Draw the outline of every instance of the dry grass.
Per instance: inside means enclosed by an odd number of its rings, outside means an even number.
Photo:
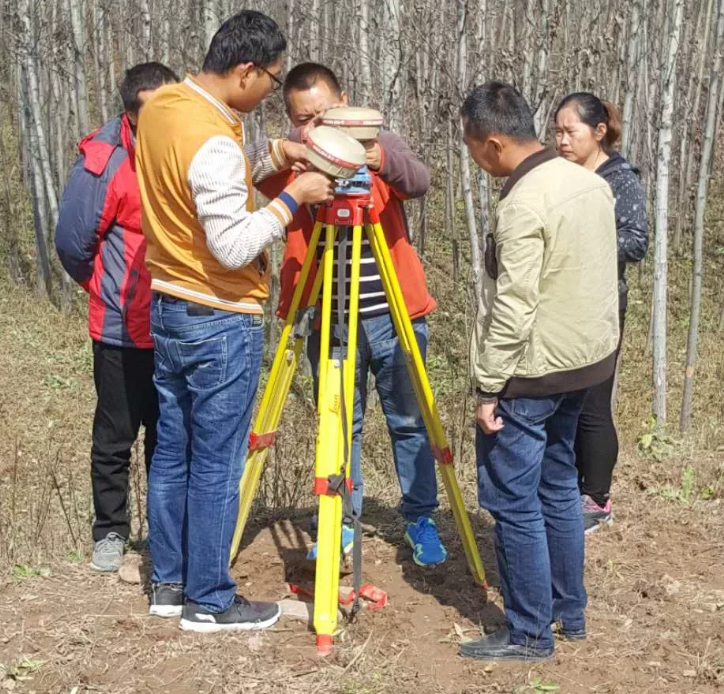
[[[645,349],[651,279],[647,268],[640,288],[634,276],[622,370],[618,414],[623,450],[615,487],[616,526],[588,543],[589,621],[593,638],[581,645],[561,644],[557,660],[542,667],[483,666],[458,660],[454,653],[459,631],[473,635],[481,622],[489,625],[500,619],[497,594],[486,607],[467,579],[447,511],[441,511],[441,527],[454,555],[442,573],[416,572],[400,544],[401,528],[393,510],[398,498],[384,422],[375,404],[366,422],[364,452],[369,525],[365,545],[367,576],[389,590],[392,603],[384,612],[364,614],[357,624],[343,629],[333,661],[323,664],[314,659],[311,636],[303,626],[287,623],[265,635],[203,638],[181,634],[174,626],[145,617],[146,599],[139,589],[87,570],[91,517],[89,457],[93,397],[90,348],[82,310],[67,318],[24,287],[0,286],[0,661],[0,689],[68,694],[95,691],[122,694],[140,692],[341,692],[348,694],[460,692],[542,692],[555,683],[564,692],[629,693],[666,691],[708,693],[724,687],[724,650],[721,627],[724,604],[724,525],[722,515],[724,416],[721,394],[724,356],[717,327],[724,232],[724,198],[720,195],[710,211],[705,304],[702,326],[694,428],[685,440],[656,432],[642,452],[637,441],[648,431],[650,358]],[[457,460],[457,469],[469,509],[475,508],[475,472],[471,402],[465,399],[467,379],[466,299],[464,289],[449,282],[450,244],[437,235],[429,242],[426,266],[431,287],[442,308],[431,317],[430,375]],[[310,504],[314,437],[310,382],[299,376],[263,485],[256,517],[270,523]],[[283,591],[286,565],[303,547],[280,547],[261,523],[244,552],[243,579],[250,594],[278,598]],[[670,420],[676,422],[682,382],[687,310],[688,261],[674,258],[671,265]],[[488,568],[493,572],[489,520],[480,512],[473,517]],[[137,465],[133,488],[137,534],[142,534],[143,476]]]

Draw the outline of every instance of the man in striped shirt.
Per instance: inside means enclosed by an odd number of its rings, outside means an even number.
[[[405,538],[413,550],[413,559],[419,566],[431,566],[445,561],[447,553],[439,537],[432,515],[438,505],[435,465],[429,441],[370,246],[365,238],[362,247],[358,344],[351,469],[354,486],[352,500],[355,515],[361,514],[363,493],[361,454],[363,422],[366,407],[368,374],[372,372],[391,438],[393,456],[402,494],[401,508],[406,524]],[[429,174],[426,167],[397,135],[383,131],[377,140],[366,142],[367,164],[372,180],[372,198],[380,217],[405,302],[424,359],[428,340],[428,329],[425,317],[437,306],[427,289],[425,277],[420,261],[410,242],[403,200],[423,196],[429,188]],[[288,74],[284,84],[284,95],[287,112],[295,129],[289,138],[300,140],[303,127],[312,125],[315,118],[333,105],[347,105],[347,98],[334,73],[322,64],[306,63],[297,66]],[[315,208],[300,206],[289,228],[281,276],[281,288],[278,316],[286,316],[314,224]],[[307,352],[313,370],[316,393],[321,338],[317,331],[308,339]],[[280,174],[266,180],[260,189],[271,198],[290,180],[289,174]],[[353,542],[352,519],[345,518],[343,528],[343,549],[349,553]],[[310,558],[316,558],[316,544],[310,552]],[[339,329],[335,327],[335,341],[339,340]]]

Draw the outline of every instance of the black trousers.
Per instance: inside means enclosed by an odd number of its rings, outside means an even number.
[[[91,459],[93,500],[96,518],[93,529],[93,539],[98,542],[113,531],[124,538],[129,538],[130,526],[128,506],[129,471],[132,447],[138,436],[141,424],[146,428],[144,442],[146,470],[148,471],[156,441],[156,426],[158,418],[158,399],[153,382],[154,360],[154,349],[121,348],[95,341],[93,345],[95,386],[98,397],[93,426]]]
[[[587,494],[600,506],[605,506],[609,497],[613,473],[617,460],[619,449],[618,437],[613,418],[611,399],[615,377],[612,375],[609,379],[589,389],[579,420],[575,446],[576,452],[576,463],[579,475],[579,485],[582,494]],[[621,337],[624,333],[625,308],[619,314]],[[617,355],[622,345],[620,340]]]

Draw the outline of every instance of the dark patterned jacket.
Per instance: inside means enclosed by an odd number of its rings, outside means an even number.
[[[607,161],[595,171],[610,184],[615,200],[615,212],[618,237],[619,285],[620,310],[626,310],[628,289],[626,278],[626,267],[628,263],[641,261],[646,253],[649,240],[645,198],[638,171],[618,153],[614,152]]]

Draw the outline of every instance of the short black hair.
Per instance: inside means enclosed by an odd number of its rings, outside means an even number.
[[[120,86],[120,94],[126,112],[137,114],[140,108],[138,97],[139,92],[155,90],[161,86],[178,82],[179,78],[169,67],[157,62],[149,62],[136,65],[125,72],[124,79]]]
[[[466,121],[466,131],[477,140],[483,140],[492,134],[503,135],[519,141],[537,140],[532,112],[524,97],[515,87],[501,82],[490,82],[477,87],[467,97],[461,109],[461,115]]]
[[[341,97],[342,93],[342,89],[339,81],[335,73],[329,68],[321,64],[312,62],[306,62],[295,66],[287,75],[284,82],[283,93],[285,103],[288,103],[288,96],[293,91],[305,91],[310,89],[320,81],[325,83],[334,92],[336,96]]]
[[[275,63],[286,48],[287,44],[285,38],[276,22],[265,14],[254,10],[242,10],[224,22],[214,36],[203,63],[202,72],[224,75],[239,64],[252,63],[257,67],[266,68]]]

